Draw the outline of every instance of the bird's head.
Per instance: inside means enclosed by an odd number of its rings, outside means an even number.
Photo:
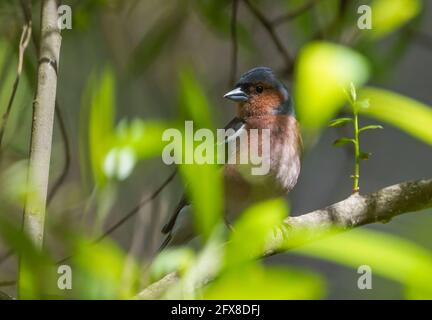
[[[291,97],[287,89],[282,82],[277,79],[272,69],[265,67],[258,67],[250,70],[241,76],[234,89],[224,95],[224,97],[233,101],[238,102],[238,114],[241,118],[245,118],[257,116],[276,115],[283,114],[290,115],[294,115],[294,109]]]

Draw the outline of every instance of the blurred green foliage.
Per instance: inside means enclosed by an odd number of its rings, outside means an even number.
[[[296,78],[294,95],[297,107],[299,118],[305,131],[315,133],[329,121],[337,112],[347,99],[343,91],[352,81],[356,86],[360,86],[366,82],[369,76],[368,62],[363,56],[351,49],[343,46],[330,43],[319,42],[309,44],[303,48],[299,55],[296,70]]]
[[[102,185],[107,181],[102,166],[112,140],[113,140],[114,127],[115,107],[116,98],[114,88],[115,82],[113,73],[111,69],[106,69],[100,79],[96,78],[91,79],[89,85],[91,86],[87,91],[91,93],[89,123],[89,152],[94,181],[98,185]]]
[[[237,267],[251,260],[260,256],[264,251],[268,238],[283,221],[288,214],[287,203],[282,199],[276,199],[260,203],[250,208],[245,211],[235,224],[234,229],[236,231],[231,233],[226,247],[225,262],[224,267],[227,268]]]
[[[188,69],[184,69],[180,71],[179,84],[180,90],[179,94],[180,108],[180,118],[187,120],[194,120],[194,125],[198,128],[214,128],[214,125],[212,117],[212,108],[205,94],[205,89],[196,77],[190,68]]]
[[[325,287],[323,279],[315,273],[297,269],[284,267],[268,267],[264,268],[257,265],[249,265],[241,267],[237,267],[229,270],[211,284],[204,294],[204,299],[262,299],[266,300],[301,299],[319,299],[323,297],[325,293]]]
[[[20,223],[8,215],[8,207],[19,206],[31,190],[25,183],[25,161],[13,159],[1,173],[0,235],[5,245],[21,255],[24,260],[19,289],[22,298],[123,299],[133,298],[142,287],[170,272],[177,271],[181,280],[164,294],[163,298],[243,299],[317,299],[326,297],[328,285],[319,272],[284,266],[267,267],[258,259],[290,210],[284,199],[276,199],[248,208],[228,231],[223,220],[224,202],[223,178],[219,168],[213,165],[181,165],[179,169],[188,198],[194,205],[194,220],[196,231],[204,238],[198,251],[185,247],[167,250],[157,255],[151,267],[138,261],[109,239],[95,244],[82,229],[63,225],[55,244],[74,255],[66,263],[73,267],[73,290],[64,292],[57,287],[57,267],[53,248],[49,246],[42,251],[37,250],[21,230]],[[351,18],[336,21],[343,8],[342,0],[319,1],[315,10],[320,12],[320,20],[311,9],[290,25],[302,45],[297,58],[293,80],[296,109],[306,137],[316,140],[330,119],[340,112],[348,100],[343,90],[352,82],[359,88],[359,101],[369,101],[358,111],[363,115],[385,122],[428,144],[432,144],[432,108],[422,103],[387,90],[363,86],[377,75],[377,42],[404,27],[420,14],[422,3],[416,0],[371,0],[373,27],[358,45],[336,44],[338,27],[351,30],[355,24]],[[176,106],[179,111],[175,120],[116,118],[119,108],[116,95],[125,76],[110,63],[99,72],[94,71],[87,80],[82,101],[80,131],[80,165],[84,184],[91,175],[92,197],[96,192],[97,232],[105,221],[116,200],[118,182],[129,178],[137,163],[159,157],[165,145],[160,139],[166,128],[182,128],[184,120],[193,120],[196,128],[215,128],[214,105],[209,97],[210,93],[195,67],[189,66],[170,73],[178,92]],[[289,252],[330,261],[354,268],[367,264],[381,276],[404,285],[406,298],[432,298],[432,256],[430,251],[412,242],[380,232],[361,229],[348,232],[304,245]],[[135,77],[147,72],[167,49],[173,48],[188,19],[195,13],[213,33],[223,40],[231,40],[231,0],[206,0],[202,1],[178,1],[175,6],[160,16],[136,43],[128,60],[129,72]],[[19,37],[20,27],[10,25],[9,19],[0,19],[0,30],[5,36],[0,39],[0,110],[2,114],[9,98],[16,71],[16,55],[10,44],[11,35]],[[81,32],[91,30],[100,16],[122,9],[126,1],[98,0],[73,1],[75,29]],[[29,136],[21,133],[25,128],[22,116],[31,114],[30,109],[16,108],[9,121],[7,142],[24,149]],[[266,46],[254,43],[255,29],[239,14],[238,23],[238,40],[242,50]],[[31,88],[25,73],[15,102],[16,106],[31,106]],[[0,1],[0,10],[16,13],[15,1]],[[332,122],[333,127],[351,123],[352,119],[344,117]],[[286,1],[286,6],[291,10],[305,3],[301,1]],[[308,234],[300,234],[296,240],[301,245]],[[214,282],[206,283],[208,272],[215,276]],[[328,25],[320,35],[316,35],[322,25]],[[375,124],[362,130],[378,128]],[[294,242],[284,244],[291,249]],[[340,140],[341,145],[352,140]],[[152,71],[152,78],[160,75]],[[257,1],[256,6],[265,6]]]
[[[420,11],[422,7],[422,4],[420,0],[373,0],[371,4],[373,27],[370,32],[373,38],[379,38],[385,36],[394,31],[415,17]]]
[[[112,242],[107,240],[94,244],[91,240],[87,240],[82,238],[77,238],[73,244],[76,253],[72,258],[73,281],[72,296],[79,297],[85,299],[131,299],[136,293],[138,289],[140,272],[135,260],[126,256],[122,249]]]
[[[422,103],[408,97],[389,91],[377,88],[368,87],[361,90],[359,94],[361,98],[368,99],[369,103],[369,107],[361,110],[363,114],[388,123],[429,144],[432,144],[432,131],[429,129],[432,128],[432,108]]]
[[[351,230],[350,232],[337,235],[314,242],[292,250],[293,253],[309,255],[315,257],[332,261],[352,267],[357,268],[362,265],[370,266],[373,271],[382,276],[398,282],[404,285],[407,290],[407,298],[420,297],[429,299],[432,298],[432,276],[430,272],[432,269],[432,256],[431,252],[409,241],[391,235],[369,230],[363,229],[361,230]]]

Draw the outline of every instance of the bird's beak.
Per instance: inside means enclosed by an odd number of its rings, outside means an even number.
[[[230,100],[238,102],[244,102],[248,100],[249,98],[249,96],[239,87],[238,87],[229,92],[224,95],[224,98],[230,99]]]

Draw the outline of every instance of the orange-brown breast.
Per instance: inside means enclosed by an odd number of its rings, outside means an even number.
[[[300,165],[302,150],[302,142],[299,125],[294,117],[288,115],[268,116],[249,117],[246,121],[246,130],[255,129],[270,129],[270,172],[262,179],[256,179],[257,183],[252,182],[239,171],[237,165],[225,165],[224,175],[225,175],[226,207],[228,215],[238,214],[247,207],[256,202],[275,197],[281,196],[288,193],[295,185],[300,172]]]

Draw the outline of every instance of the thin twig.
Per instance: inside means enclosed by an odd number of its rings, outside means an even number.
[[[297,8],[274,19],[272,22],[273,25],[277,26],[284,23],[289,21],[301,15],[313,7],[319,0],[309,0],[311,1],[305,3]]]
[[[256,6],[251,3],[250,0],[243,0],[247,6],[254,15],[260,22],[269,34],[273,41],[277,49],[283,58],[285,62],[286,68],[285,72],[290,73],[293,69],[294,61],[290,54],[286,49],[279,38],[275,30],[273,25]]]
[[[100,237],[96,239],[96,243],[100,241],[104,238],[109,235],[133,216],[138,213],[141,208],[148,203],[155,199],[172,180],[173,180],[177,173],[176,169],[163,183],[160,187],[155,190],[148,198],[142,201],[134,208],[127,214],[117,222],[105,231]]]
[[[230,83],[231,87],[235,83],[237,75],[238,55],[238,49],[237,28],[237,22],[238,4],[239,0],[233,0],[232,5],[231,29],[231,33],[232,53],[231,64]]]
[[[32,31],[32,25],[31,20],[24,25],[20,40],[19,47],[19,56],[17,68],[17,72],[12,91],[5,113],[4,113],[0,127],[0,149],[4,135],[6,129],[7,123],[13,104],[18,88],[22,72],[25,51],[27,47],[31,37]]]
[[[142,201],[135,207],[131,210],[122,218],[107,229],[104,233],[94,240],[94,244],[99,242],[112,233],[140,211],[141,208],[155,199],[172,180],[173,180],[177,173],[176,169],[163,183],[160,187],[155,190],[150,196]],[[60,264],[70,259],[74,255],[70,255],[58,261],[57,264]]]

